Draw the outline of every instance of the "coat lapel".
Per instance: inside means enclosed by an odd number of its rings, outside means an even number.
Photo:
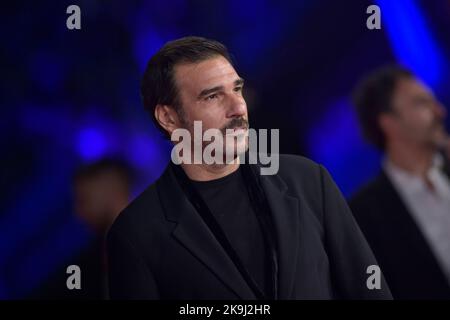
[[[161,178],[157,183],[157,187],[160,199],[168,220],[178,223],[173,232],[173,236],[216,275],[226,286],[242,299],[256,299],[256,297],[245,281],[241,274],[213,234],[187,198],[178,183],[170,165],[169,165]]]
[[[287,186],[279,176],[274,175],[272,176],[261,176],[261,182],[270,207],[277,241],[278,257],[278,299],[284,300],[290,299],[292,294],[297,260],[297,256],[299,241],[299,212],[300,208],[298,199],[287,194]]]

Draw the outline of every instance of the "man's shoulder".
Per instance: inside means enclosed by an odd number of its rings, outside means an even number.
[[[321,165],[312,160],[305,157],[299,155],[287,154],[280,154],[280,163],[278,175],[282,178],[286,180],[294,179],[298,181],[303,181],[306,179],[311,179],[319,181],[321,173]]]
[[[373,203],[379,201],[382,196],[383,191],[385,191],[387,183],[389,183],[387,179],[388,179],[382,171],[379,174],[364,184],[351,195],[349,199],[349,204],[352,209],[355,210],[361,207],[372,207]]]
[[[289,154],[279,154],[279,171],[273,176],[267,175],[265,179],[272,181],[282,189],[284,184],[288,187],[290,194],[297,197],[301,197],[305,200],[312,199],[317,200],[322,194],[323,170],[321,165],[312,160],[302,156]],[[278,183],[282,180],[281,184]]]
[[[156,181],[149,186],[145,190],[129,203],[127,207],[121,211],[110,228],[110,232],[123,232],[127,230],[137,230],[140,226],[147,225],[154,225],[157,221],[159,216],[161,216],[161,209],[156,188]]]
[[[284,164],[284,166],[291,167],[295,167],[295,168],[308,170],[315,169],[319,164],[312,160],[303,156],[291,154],[280,154],[280,163]]]
[[[291,154],[281,154],[279,155],[280,159],[280,164],[283,163],[284,165],[291,166],[297,166],[306,168],[310,168],[318,165],[316,162],[310,159],[303,156]]]
[[[118,216],[110,229],[116,231],[125,229],[130,230],[135,230],[147,222],[151,222],[153,225],[158,224],[158,220],[163,220],[164,214],[158,192],[157,183],[164,177],[162,176],[149,186],[130,203]],[[320,166],[315,162],[303,156],[288,154],[279,154],[279,170],[277,175],[290,185],[295,184],[308,184],[310,188],[313,181],[319,181],[320,173]]]

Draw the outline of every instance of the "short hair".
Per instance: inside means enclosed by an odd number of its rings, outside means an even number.
[[[121,159],[111,158],[104,158],[99,160],[92,163],[86,164],[78,167],[74,174],[73,179],[75,183],[78,183],[91,180],[96,178],[101,175],[107,173],[113,173],[118,177],[125,188],[129,189],[134,179],[134,173],[132,169],[127,162]]]
[[[378,118],[380,114],[385,113],[392,112],[392,97],[400,79],[414,78],[414,74],[410,70],[398,65],[387,65],[375,70],[362,79],[355,87],[352,98],[353,102],[362,132],[367,141],[371,143],[384,152],[386,144],[385,136],[379,125]]]
[[[211,58],[217,56],[222,56],[226,59],[233,65],[231,57],[227,49],[224,45],[217,41],[200,37],[189,36],[168,42],[149,60],[141,82],[141,94],[144,107],[150,114],[157,128],[163,132],[167,138],[168,134],[160,125],[154,115],[155,108],[159,104],[172,106],[178,114],[182,114],[182,108],[178,89],[175,82],[174,73],[174,67],[179,64],[184,63],[197,63]]]

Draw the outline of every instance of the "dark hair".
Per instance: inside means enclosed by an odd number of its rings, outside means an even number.
[[[120,159],[112,158],[104,158],[95,162],[83,165],[77,168],[73,177],[74,182],[76,183],[92,179],[94,179],[100,175],[106,173],[115,173],[128,189],[129,188],[134,178],[134,173],[132,169],[128,164],[128,163]]]
[[[159,124],[154,115],[154,110],[158,104],[168,105],[174,108],[178,114],[182,114],[182,108],[178,93],[178,89],[175,82],[174,75],[174,68],[177,64],[184,63],[196,63],[219,55],[224,57],[232,64],[231,58],[226,47],[217,41],[199,37],[190,36],[168,42],[149,60],[141,82],[141,94],[143,101],[144,107],[150,114],[155,124],[167,137],[167,133]]]
[[[388,65],[374,71],[361,80],[355,88],[353,94],[353,102],[364,137],[371,143],[381,150],[385,150],[385,137],[379,125],[378,118],[380,114],[385,113],[392,112],[392,97],[399,80],[406,78],[410,78],[414,77],[413,73],[409,70],[403,67],[396,65]]]

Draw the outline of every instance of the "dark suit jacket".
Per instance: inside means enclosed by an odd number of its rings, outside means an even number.
[[[111,299],[255,299],[255,295],[229,257],[181,190],[170,164],[161,177],[126,208],[111,227],[108,238],[110,289]],[[296,156],[280,155],[280,169],[277,175],[261,176],[261,182],[271,210],[278,246],[279,263],[278,284],[279,299],[322,299],[339,298],[362,299],[390,299],[391,295],[383,277],[381,277],[381,289],[368,290],[366,282],[370,275],[366,273],[367,267],[377,263],[340,192],[325,169],[309,160]]]
[[[350,206],[356,219],[371,247],[382,269],[393,295],[394,299],[450,299],[450,287],[438,263],[422,233],[391,182],[385,173],[381,172],[377,178],[365,186],[350,199]],[[447,165],[446,172],[450,173]]]

